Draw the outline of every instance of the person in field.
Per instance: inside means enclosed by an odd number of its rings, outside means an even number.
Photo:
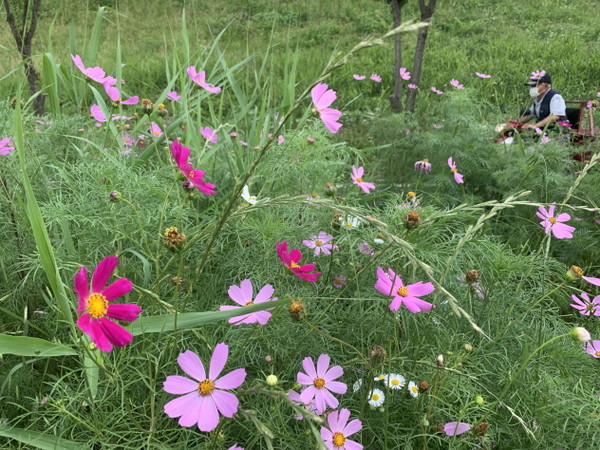
[[[566,121],[566,106],[565,101],[561,95],[556,90],[552,89],[552,81],[550,75],[542,71],[532,73],[532,78],[524,85],[529,86],[530,96],[534,99],[532,105],[522,111],[519,122],[523,124],[522,129],[544,129],[547,125],[551,126],[558,121]]]

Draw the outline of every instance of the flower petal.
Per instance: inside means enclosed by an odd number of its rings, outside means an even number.
[[[326,354],[321,354],[318,359],[316,371],[317,377],[324,378],[330,363],[330,356]]]
[[[142,308],[137,305],[133,304],[109,304],[108,306],[106,315],[111,318],[121,321],[127,321],[131,322],[137,320],[138,316],[142,312]]]
[[[103,332],[107,338],[113,345],[121,347],[131,343],[133,339],[133,335],[128,331],[124,328],[116,323],[106,318],[101,318],[97,320]]]
[[[218,378],[226,363],[228,358],[228,345],[224,343],[220,343],[215,346],[211,359],[209,370],[209,380],[215,380]]]
[[[92,278],[92,292],[97,293],[102,292],[105,286],[116,267],[118,263],[118,258],[115,256],[109,256],[100,261],[96,267],[93,273]]]
[[[323,374],[322,377],[327,381],[335,380],[336,379],[343,375],[344,372],[342,367],[338,365],[332,367]]]
[[[424,282],[419,282],[407,286],[408,291],[410,296],[420,297],[426,295],[430,294],[431,292],[436,291],[434,285],[430,282],[422,283]]]
[[[200,414],[198,418],[198,428],[202,431],[208,432],[213,430],[217,427],[219,420],[219,416],[215,402],[212,395],[207,396],[203,397],[203,402],[200,408]]]
[[[212,397],[220,413],[224,416],[230,418],[238,411],[239,401],[237,397],[233,394],[229,392],[217,390],[213,390]]]
[[[302,360],[302,365],[307,375],[313,380],[318,377],[317,372],[315,369],[314,363],[312,358],[311,357],[307,357]]]
[[[88,313],[84,313],[77,319],[77,324],[82,331],[87,334],[95,345],[101,350],[106,352],[110,352],[113,347],[112,345],[104,333],[97,320],[92,318]]]
[[[102,291],[102,295],[104,295],[109,302],[114,300],[127,294],[133,289],[133,285],[131,281],[125,278],[120,278],[111,284]],[[99,291],[93,291],[96,292],[101,292]]]
[[[214,382],[216,388],[221,389],[235,389],[242,385],[244,382],[247,374],[245,368],[240,368],[232,371],[223,376]]]
[[[198,392],[191,392],[183,396],[178,397],[168,402],[164,405],[164,411],[169,417],[174,418],[180,417],[186,413],[190,408],[191,405],[199,401],[200,396]]]
[[[185,352],[179,354],[177,360],[180,367],[185,373],[193,378],[199,382],[203,381],[207,379],[204,367],[201,360],[198,355],[190,350],[186,350]]]
[[[337,381],[330,381],[326,382],[326,388],[331,391],[337,394],[345,394],[347,390],[347,386],[345,383]]]
[[[185,394],[192,392],[197,391],[198,387],[198,383],[185,377],[177,375],[172,375],[167,377],[163,384],[163,388],[167,393],[180,395]]]
[[[82,266],[79,271],[75,274],[74,279],[74,291],[78,297],[78,304],[77,313],[81,312],[87,308],[87,301],[89,297],[88,279],[87,268]]]
[[[361,430],[362,428],[362,422],[358,419],[354,419],[344,428],[343,432],[344,436],[348,436],[353,434]]]

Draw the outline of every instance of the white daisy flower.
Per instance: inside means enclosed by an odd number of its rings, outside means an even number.
[[[406,382],[405,378],[402,375],[398,374],[388,374],[385,380],[386,384],[389,388],[394,389],[396,390],[401,389],[405,386]]]
[[[379,375],[375,377],[374,376],[374,381],[381,381],[386,379],[387,375],[386,374],[382,374],[380,375]]]
[[[258,201],[256,196],[252,196],[250,195],[248,185],[245,185],[242,192],[241,197],[247,202],[254,205]]]
[[[386,242],[382,239],[380,238],[377,238],[373,239],[374,243],[379,244],[383,244]]]
[[[363,381],[362,379],[358,379],[353,385],[353,392],[357,392],[361,387],[363,383]]]
[[[373,389],[370,393],[368,402],[371,406],[375,407],[379,407],[383,405],[385,400],[385,397],[384,392],[378,389]]]
[[[352,216],[348,216],[346,217],[340,217],[339,221],[340,220],[342,228],[345,229],[349,230],[357,228],[360,224],[360,220],[357,218]]]
[[[419,388],[415,382],[411,381],[410,381],[408,385],[408,390],[411,396],[415,397],[415,398],[419,396],[420,390],[419,392]]]

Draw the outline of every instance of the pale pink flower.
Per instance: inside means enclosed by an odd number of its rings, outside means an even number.
[[[375,252],[373,247],[366,242],[356,244],[360,253],[367,255],[374,255]]]
[[[535,127],[534,130],[536,134],[540,135],[544,134],[542,129],[538,128],[540,127]]]
[[[586,104],[587,109],[588,108],[592,108],[593,104],[593,102],[592,101],[588,101]]]
[[[547,73],[543,70],[539,70],[541,71],[535,71],[531,72],[531,76],[530,79],[535,80],[536,80],[544,76]]]
[[[596,316],[600,316],[600,295],[595,297],[591,301],[587,293],[583,292],[580,295],[582,299],[581,299],[573,293],[571,296],[574,303],[569,305],[575,309],[579,310],[580,314],[587,316],[591,314]]]
[[[285,141],[285,137],[281,135],[279,135],[277,139],[277,145],[282,145]]]
[[[170,91],[167,95],[167,99],[173,101],[178,101],[182,98],[181,97],[176,91]]]
[[[328,85],[323,83],[318,83],[311,91],[311,95],[314,107],[328,131],[332,133],[337,133],[342,124],[338,122],[339,119],[342,114],[340,110],[333,109],[328,107],[336,100],[336,93],[334,90],[328,89]]]
[[[326,354],[321,354],[318,359],[316,369],[312,357],[305,357],[302,364],[306,373],[298,372],[297,377],[297,383],[304,386],[309,386],[299,394],[301,401],[307,405],[313,402],[319,410],[324,411],[328,407],[335,408],[339,405],[339,401],[333,396],[331,392],[338,394],[345,394],[347,390],[347,384],[335,380],[343,375],[344,372],[341,366],[334,366],[329,369],[330,357]]]
[[[313,144],[315,141],[314,137],[309,137],[311,136],[307,137],[307,141],[309,144]]]
[[[545,144],[551,141],[551,139],[544,133],[540,140],[540,143]]]
[[[444,425],[444,432],[449,436],[456,436],[467,432],[471,429],[471,425],[467,423],[461,422],[451,422]]]
[[[402,79],[405,80],[410,80],[411,76],[410,72],[408,72],[406,68],[402,67],[399,70],[399,74]]]
[[[0,156],[5,156],[7,155],[15,149],[14,145],[11,140],[10,138],[3,138],[1,139],[0,140]]]
[[[126,146],[130,147],[134,145],[135,144],[135,140],[132,136],[127,133],[124,133],[122,137],[123,141],[123,145]]]
[[[242,385],[246,377],[246,371],[242,368],[234,370],[219,378],[228,358],[228,346],[224,343],[220,343],[215,346],[210,362],[208,377],[204,365],[196,353],[188,350],[178,356],[177,360],[180,367],[191,379],[177,375],[171,375],[166,378],[163,388],[169,394],[183,395],[164,404],[164,411],[170,418],[179,418],[178,424],[187,428],[197,424],[200,431],[208,432],[214,430],[219,422],[220,415],[230,418],[238,411],[239,401],[235,395],[224,390],[235,389]]]
[[[431,89],[433,92],[439,95],[443,94],[443,91],[442,91],[438,89],[434,86],[432,86]]]
[[[333,240],[333,236],[325,232],[321,232],[317,235],[310,236],[310,240],[303,240],[303,244],[308,247],[314,250],[314,255],[317,256],[322,253],[328,256],[333,251],[338,251],[339,247],[334,245],[329,242]]]
[[[539,211],[535,214],[543,221],[539,223],[544,229],[544,230],[547,235],[551,231],[555,238],[560,239],[568,239],[573,237],[572,233],[577,229],[564,223],[571,219],[570,215],[566,213],[562,213],[555,217],[555,204],[551,204],[548,210],[543,206],[539,206]]]
[[[213,94],[217,94],[221,92],[221,88],[217,87],[212,84],[205,82],[206,75],[205,71],[198,72],[197,74],[195,66],[187,67],[187,72],[189,76],[192,80],[194,82],[204,89]]]
[[[359,419],[355,419],[347,423],[350,416],[350,411],[344,408],[339,411],[332,411],[327,416],[328,427],[321,427],[320,434],[328,450],[362,450],[363,446],[358,442],[348,439],[349,436],[358,432],[362,429],[362,424]]]
[[[410,89],[418,89],[418,85],[411,83],[406,86]]]
[[[133,288],[131,281],[125,278],[120,278],[108,286],[106,286],[118,263],[118,257],[110,256],[101,260],[95,268],[92,276],[91,291],[88,282],[88,273],[86,267],[81,267],[74,277],[74,291],[78,297],[78,304],[77,313],[81,314],[77,321],[77,325],[84,333],[88,334],[93,343],[102,351],[109,352],[116,346],[124,346],[132,342],[133,335],[128,331],[116,323],[116,321],[124,321],[131,322],[136,320],[143,309],[136,304],[113,304],[112,301],[129,293]]]
[[[375,189],[375,185],[369,182],[363,181],[364,168],[362,167],[357,168],[354,166],[352,166],[352,170],[351,179],[353,180],[353,184],[358,185],[366,194],[370,193],[370,189]]]
[[[431,282],[419,282],[405,286],[402,280],[392,269],[388,269],[387,274],[381,267],[377,267],[377,281],[374,288],[384,295],[394,297],[390,305],[390,310],[397,311],[402,304],[412,313],[417,313],[421,311],[430,312],[435,305],[418,298],[429,294],[436,289]]]
[[[95,104],[92,104],[90,108],[90,113],[94,119],[98,122],[105,123],[107,120],[105,115],[99,105]]]
[[[106,77],[105,71],[99,67],[86,68],[83,63],[81,57],[78,55],[70,55],[72,60],[78,69],[89,79],[98,83],[102,84],[107,82],[112,85],[116,85],[116,80],[112,77]]]
[[[238,136],[238,134],[234,131],[230,132],[229,134],[232,139],[236,139]]]
[[[159,137],[163,135],[163,133],[159,125],[154,122],[150,122],[149,133],[154,137]]]
[[[207,195],[215,195],[215,185],[208,183],[204,180],[204,171],[200,170],[194,169],[191,163],[188,162],[191,150],[187,147],[182,146],[179,141],[175,140],[170,147],[172,155],[177,165],[182,173],[187,179],[190,182],[200,191]]]
[[[462,174],[458,173],[458,168],[457,170],[456,165],[452,157],[451,156],[448,160],[448,164],[451,169],[451,171],[454,175],[454,178],[455,182],[460,184],[464,183],[463,176]]]
[[[363,75],[354,74],[353,77],[356,80],[363,80],[367,77]]]
[[[272,285],[268,284],[262,287],[254,299],[253,296],[253,288],[251,280],[246,279],[241,282],[239,286],[235,285],[229,287],[228,294],[231,299],[239,305],[244,306],[248,306],[257,303],[262,303],[277,300],[277,297],[273,297],[274,289]],[[272,315],[268,309],[230,318],[228,322],[236,325],[257,323],[260,325],[266,325]],[[219,307],[219,311],[236,309],[241,306],[224,305]]]
[[[216,131],[209,127],[201,127],[200,130],[201,135],[210,143],[216,144],[218,141],[218,136],[216,132]]]
[[[451,85],[457,89],[464,89],[464,87],[458,80],[452,79],[450,82]]]
[[[132,105],[137,104],[139,100],[139,96],[134,96],[126,100],[121,100],[120,95],[120,91],[114,86],[106,82],[102,84],[108,96],[113,102],[118,103],[125,105]]]
[[[339,289],[345,286],[346,284],[346,277],[342,275],[337,275],[339,276],[334,277],[333,282],[334,287],[338,288]]]
[[[378,83],[381,82],[382,79],[381,78],[378,74],[375,73],[370,76],[370,78],[371,80]]]
[[[306,387],[301,390],[300,394],[296,391],[292,390],[288,391],[287,397],[291,400],[297,405],[302,407],[308,411],[319,416],[323,414],[324,411],[320,410],[316,407],[315,403],[313,402],[306,404],[301,400],[301,394],[306,388]],[[299,414],[295,416],[295,420],[303,420],[304,418],[303,414]]]
[[[431,171],[431,163],[429,163],[428,159],[425,159],[415,162],[414,167],[415,170],[419,170],[420,172],[424,172],[428,175]]]
[[[589,340],[584,344],[583,349],[589,354],[595,358],[600,358],[600,340]]]
[[[475,72],[476,76],[478,76],[478,77],[486,79],[486,78],[490,78],[493,76],[489,75],[483,73]]]

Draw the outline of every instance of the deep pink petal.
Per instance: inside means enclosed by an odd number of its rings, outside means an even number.
[[[200,382],[207,379],[204,367],[201,360],[197,354],[187,349],[186,351],[178,355],[177,361],[182,370],[188,375]]]
[[[302,257],[302,254],[300,250],[296,249],[292,249],[289,254],[290,256],[290,260],[294,262],[298,263]]]
[[[215,346],[211,359],[209,371],[209,380],[216,380],[219,376],[223,369],[227,361],[228,357],[228,345],[224,343],[220,343]]]
[[[245,369],[240,368],[232,371],[223,376],[214,382],[216,388],[221,389],[235,389],[243,384],[247,375]]]
[[[298,272],[294,270],[294,272],[297,276],[306,281],[313,282],[318,282],[318,277],[322,274],[320,273],[314,273],[310,274]]]
[[[131,333],[121,326],[107,318],[101,318],[97,319],[103,332],[107,338],[113,345],[121,347],[126,345],[132,342],[133,336]]]
[[[102,292],[105,286],[112,274],[116,267],[118,263],[118,258],[115,256],[110,256],[101,260],[96,267],[93,273],[92,278],[92,293],[98,293]]]
[[[133,289],[133,285],[131,281],[125,278],[120,278],[111,284],[102,291],[101,292],[106,298],[109,302],[114,300],[127,294]]]
[[[106,315],[111,318],[121,321],[127,321],[131,322],[137,320],[138,316],[142,312],[142,308],[137,305],[133,304],[109,304],[108,306]]]
[[[87,308],[87,301],[89,297],[88,276],[86,267],[81,267],[79,271],[75,274],[74,279],[74,291],[78,297],[78,304],[77,313],[81,312]]]
[[[214,390],[212,394],[213,399],[220,413],[224,416],[230,418],[237,412],[239,405],[239,401],[237,397],[233,394],[229,392],[217,390]]]
[[[182,376],[176,375],[171,375],[166,378],[163,384],[163,388],[167,393],[180,395],[185,394],[192,392],[197,391],[198,387],[198,382],[194,381]]]
[[[326,354],[321,354],[318,359],[317,362],[316,373],[318,378],[324,378],[330,363],[330,356]]]
[[[96,319],[91,318],[91,317],[88,313],[84,313],[77,319],[77,324],[82,331],[88,335],[96,347],[103,351],[108,352],[112,350],[113,346],[103,332],[102,329]]]

